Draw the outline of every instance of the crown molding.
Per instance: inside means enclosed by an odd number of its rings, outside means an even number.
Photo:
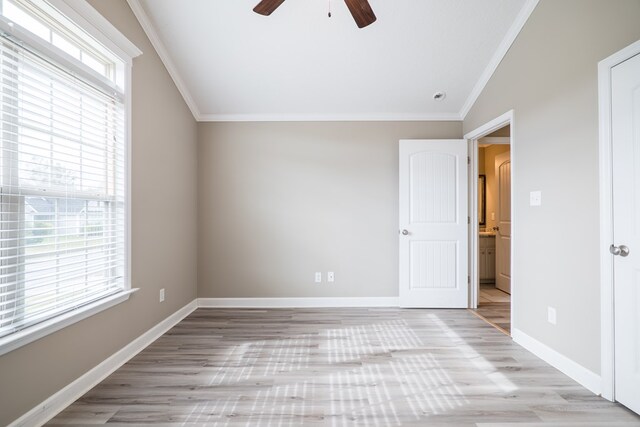
[[[522,29],[539,2],[539,0],[527,0],[527,1],[495,52],[487,66],[476,83],[460,111],[459,115],[463,121],[475,103],[486,86]]]
[[[126,0],[160,58],[177,88],[178,89],[196,121],[200,121],[201,115],[196,103],[188,89],[184,81],[181,77],[175,64],[172,60],[167,50],[157,32],[152,24],[150,19],[139,0]]]
[[[288,114],[205,114],[200,116],[198,121],[203,122],[304,122],[306,121],[317,122],[378,121],[460,121],[463,119],[456,113],[428,114],[398,114],[388,113],[366,114]]]

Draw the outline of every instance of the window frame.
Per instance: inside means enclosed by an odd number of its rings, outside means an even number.
[[[123,68],[120,72],[122,80],[116,82],[124,98],[124,151],[125,205],[124,236],[125,240],[124,255],[124,286],[122,291],[110,295],[71,311],[62,313],[52,318],[1,338],[0,339],[0,356],[125,301],[138,289],[132,288],[131,279],[131,164],[132,72],[133,59],[143,53],[105,18],[84,0],[45,0],[73,23],[86,32],[122,61]],[[71,69],[81,68],[83,72],[88,73],[97,84],[104,89],[114,90],[115,84],[82,62],[74,60],[71,56],[54,45],[45,41],[16,25],[11,25],[6,18],[0,16],[0,29],[6,33],[13,35],[38,51],[56,59]]]

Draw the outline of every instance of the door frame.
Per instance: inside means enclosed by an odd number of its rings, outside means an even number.
[[[600,262],[601,325],[601,396],[611,401],[615,401],[615,366],[614,351],[615,347],[614,336],[614,294],[613,257],[609,252],[609,246],[613,241],[613,192],[612,147],[611,128],[612,124],[611,73],[612,68],[628,59],[640,54],[640,42],[639,40],[598,63],[598,92],[599,114],[599,180],[600,246],[599,250]]]
[[[516,159],[514,131],[515,117],[514,110],[511,110],[468,133],[463,137],[468,141],[470,170],[469,171],[469,211],[470,215],[469,236],[469,308],[476,309],[478,305],[479,293],[479,268],[478,264],[479,250],[478,195],[478,184],[477,180],[478,170],[478,140],[505,126],[510,124],[510,148],[512,169],[511,176],[511,219],[512,223],[511,242],[511,311],[511,330],[515,330],[514,313],[515,300],[514,296],[518,286],[514,286],[516,275],[514,267],[514,225],[516,221],[515,196],[515,183],[514,174]]]

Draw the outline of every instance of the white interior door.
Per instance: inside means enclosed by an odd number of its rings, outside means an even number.
[[[468,265],[467,156],[467,144],[465,140],[401,140],[399,150],[399,198],[400,254],[399,265],[400,303],[402,307],[464,308],[468,307]]]
[[[511,293],[511,169],[510,152],[506,152],[496,156],[495,161],[495,175],[497,183],[497,224],[498,228],[496,231],[496,287],[504,292]]]
[[[640,209],[640,54],[612,68],[612,117],[613,197],[614,245],[611,253],[619,255],[614,257],[615,355],[615,399],[636,412],[640,413]]]

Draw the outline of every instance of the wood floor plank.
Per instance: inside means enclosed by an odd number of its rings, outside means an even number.
[[[326,425],[487,427],[583,425],[640,426],[640,417],[621,406],[597,397],[554,369],[466,310],[407,310],[391,308],[355,309],[198,309],[151,345],[52,420],[48,425],[127,425],[163,427],[184,426],[273,426]]]
[[[496,288],[494,284],[481,284],[479,290],[479,301],[478,308],[474,310],[474,313],[485,320],[489,323],[495,326],[509,336],[511,329],[511,308],[510,295]]]

